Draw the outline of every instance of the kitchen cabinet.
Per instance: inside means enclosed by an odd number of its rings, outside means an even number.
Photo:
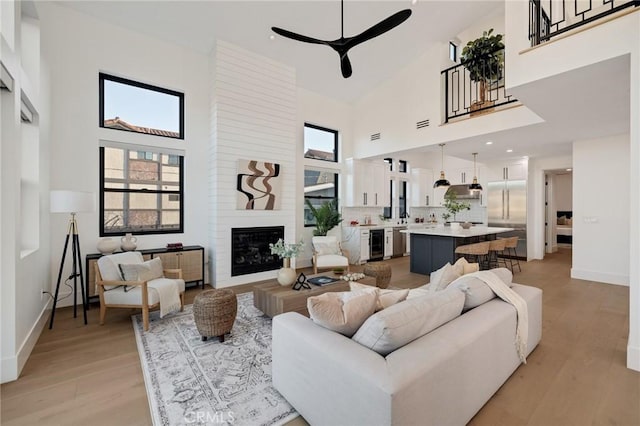
[[[370,229],[360,229],[360,248],[359,263],[361,264],[366,262],[370,257]]]
[[[473,180],[474,174],[473,168],[462,168],[460,169],[452,169],[451,173],[447,173],[447,177],[452,185],[465,184],[471,184]]]
[[[389,171],[386,163],[381,161],[377,162],[363,160],[359,160],[351,158],[346,160],[347,171],[346,176],[347,188],[346,195],[345,206],[350,207],[384,207],[390,205]]]
[[[448,187],[439,187],[437,188],[433,188],[433,200],[431,206],[436,207],[442,207],[444,204],[445,199],[445,195],[448,189]]]
[[[433,206],[433,173],[431,169],[416,168],[411,170],[410,193],[410,205],[413,207]]]
[[[393,255],[393,228],[388,227],[384,229],[384,259],[388,259],[392,257]]]
[[[489,166],[489,177],[488,181],[495,181],[518,180],[526,180],[528,171],[527,162],[513,162],[515,163],[503,164],[494,164]]]

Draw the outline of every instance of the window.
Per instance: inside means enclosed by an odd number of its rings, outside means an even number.
[[[449,44],[449,57],[452,62],[457,62],[458,58],[458,52],[457,54],[458,48],[458,46],[454,43],[450,41]]]
[[[398,165],[398,171],[401,173],[406,173],[407,171],[407,161],[405,160],[399,160]]]
[[[184,94],[171,90],[101,73],[99,73],[99,123],[100,127],[166,137],[184,139]]]
[[[399,213],[399,218],[406,218],[407,210],[407,181],[401,180],[403,181],[399,181],[398,195]]]
[[[392,218],[393,206],[394,191],[393,184],[393,180],[389,180],[389,189],[391,196],[389,197],[390,201],[389,206],[385,206],[383,210],[383,217],[386,219],[390,219]]]
[[[392,171],[393,169],[393,159],[391,158],[384,158],[383,161],[388,164],[389,171]]]
[[[304,226],[315,226],[315,220],[307,204],[307,199],[314,208],[318,208],[325,202],[333,200],[337,202],[338,194],[338,174],[330,171],[322,171],[305,168],[304,175],[304,197],[305,201],[304,210]]]
[[[338,162],[338,133],[337,131],[306,123],[304,124],[304,157],[311,159],[335,162]]]
[[[127,232],[139,234],[178,233],[183,232],[183,223],[184,201],[183,195],[184,157],[180,155],[170,154],[154,150],[141,151],[139,147],[131,148],[116,146],[105,146],[100,148],[100,236],[123,235]]]

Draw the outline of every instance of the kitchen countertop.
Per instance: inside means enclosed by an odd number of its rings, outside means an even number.
[[[394,224],[390,223],[388,224],[383,224],[361,225],[363,224],[355,225],[346,225],[343,227],[350,228],[373,229],[397,228],[405,228],[410,224]]]
[[[432,228],[414,229],[408,229],[400,232],[425,235],[440,236],[463,238],[478,236],[488,235],[512,231],[515,229],[513,228],[504,228],[480,226],[473,226],[469,229],[466,230],[461,228],[456,230],[452,230],[451,227],[437,226]]]

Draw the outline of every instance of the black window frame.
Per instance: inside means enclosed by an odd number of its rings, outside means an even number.
[[[389,158],[384,158],[383,161],[388,164],[389,168],[389,171],[393,171],[393,159],[388,157]]]
[[[105,146],[99,146],[99,185],[100,189],[99,204],[99,237],[118,236],[123,236],[127,233],[134,233],[137,235],[148,235],[169,234],[184,233],[184,155],[177,155],[179,162],[179,191],[156,190],[140,189],[118,188],[105,188]],[[105,232],[104,214],[105,210],[104,200],[105,198],[105,192],[126,193],[160,194],[175,195],[179,195],[179,227],[175,229],[143,230],[128,228],[114,232]],[[129,151],[138,151],[137,147],[132,146],[127,148],[117,147],[119,149],[125,149]],[[163,155],[171,155],[165,153]]]
[[[339,185],[340,173],[336,170],[323,170],[321,171],[313,167],[305,166],[303,171],[310,170],[331,173],[335,175],[334,193],[334,197],[318,196],[310,196],[304,195],[303,206],[303,215],[306,207],[306,200],[309,199],[330,201],[335,200],[335,205],[339,210],[339,198],[338,200],[339,189],[338,191]],[[315,223],[311,224],[306,223],[305,217],[303,216],[303,220],[304,227],[314,227],[317,225]]]
[[[389,192],[391,196],[389,197],[390,201],[388,206],[383,207],[383,217],[386,219],[392,219],[393,213],[393,200],[394,196],[393,185],[393,180],[391,179],[390,178],[389,183],[390,189],[389,187]]]
[[[99,72],[99,127],[114,130],[124,131],[132,133],[141,134],[149,136],[162,137],[183,140],[185,139],[185,115],[184,110],[185,108],[184,93],[125,78],[116,76],[101,72]],[[122,129],[113,128],[104,126],[105,117],[104,116],[104,82],[105,80],[153,91],[178,97],[179,101],[179,137],[162,135],[158,135],[138,132]]]
[[[407,202],[408,196],[407,192],[408,188],[408,181],[404,180],[398,180],[398,206],[399,210],[398,212],[399,218],[406,218],[408,213],[407,206]]]
[[[311,157],[306,157],[305,153],[303,152],[303,158],[320,161],[323,161],[336,163],[339,161],[338,144],[338,139],[339,132],[336,130],[313,124],[304,122],[304,128],[308,127],[313,129],[327,132],[333,134],[334,138],[334,159],[332,160],[315,158]],[[303,150],[304,152],[304,140],[303,142]]]
[[[406,160],[398,160],[398,172],[401,173],[407,173],[408,161]]]
[[[449,41],[449,55],[448,55],[450,60],[455,63],[458,63],[458,57],[459,59],[458,50],[459,48],[457,44],[452,41]],[[453,59],[452,56],[452,48],[453,50]]]

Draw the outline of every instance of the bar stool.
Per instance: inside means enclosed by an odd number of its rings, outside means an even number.
[[[489,240],[484,242],[462,245],[456,247],[455,252],[458,257],[464,257],[473,262],[476,262],[480,264],[481,270],[484,263],[488,270],[489,264],[489,250],[490,244]],[[468,259],[468,257],[472,257],[472,259]]]
[[[497,239],[489,241],[490,244],[489,249],[489,266],[490,268],[495,266],[496,268],[500,266],[499,264],[500,260],[506,268],[507,266],[505,258],[500,258],[497,254],[503,254],[506,246],[506,242],[505,239]]]
[[[518,256],[517,255],[516,249],[518,242],[519,237],[516,236],[512,237],[502,238],[505,242],[505,250],[507,255],[510,262],[512,274],[514,271],[514,264],[518,266],[520,272],[521,272],[521,268]]]

